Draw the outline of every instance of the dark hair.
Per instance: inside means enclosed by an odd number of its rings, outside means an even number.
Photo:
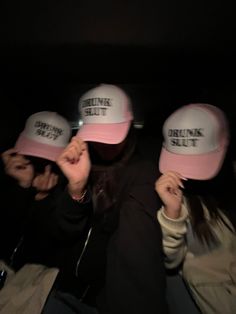
[[[184,192],[190,211],[190,218],[193,229],[193,231],[201,242],[204,242],[208,244],[216,240],[207,220],[205,219],[203,206],[204,204],[209,212],[211,223],[216,223],[221,220],[225,224],[219,212],[220,209],[225,214],[235,227],[236,225],[235,213],[234,208],[236,204],[235,189],[235,179],[232,160],[229,152],[228,152],[218,175],[212,179],[204,181],[190,180],[184,183],[185,187]]]

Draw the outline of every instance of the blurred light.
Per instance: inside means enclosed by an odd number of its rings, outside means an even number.
[[[83,121],[80,119],[75,121],[70,121],[71,128],[74,129],[78,129],[83,125]],[[142,129],[144,126],[144,121],[135,121],[133,122],[134,128],[138,129]]]
[[[83,124],[83,121],[81,119],[74,121],[70,121],[70,123],[72,130],[76,130],[80,128]]]
[[[144,121],[135,121],[133,122],[134,128],[138,129],[142,129],[144,126]]]

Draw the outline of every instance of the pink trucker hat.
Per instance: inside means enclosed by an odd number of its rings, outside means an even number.
[[[81,117],[83,123],[76,135],[80,137],[85,141],[90,141],[111,144],[119,144],[124,140],[129,130],[133,116],[130,99],[126,93],[120,88],[114,85],[106,84],[102,84],[85,93],[80,99],[79,104],[79,109]]]
[[[46,111],[42,111],[31,115],[27,120],[23,131],[18,138],[16,142],[15,147],[20,154],[31,156],[44,158],[50,160],[55,161],[59,155],[68,143],[70,139],[71,135],[71,129],[69,123],[66,119],[55,112]]]
[[[215,177],[221,168],[225,155],[229,141],[229,132],[227,120],[223,112],[218,108],[212,105],[206,104],[199,104],[197,103],[184,106],[177,110],[168,117],[163,126],[163,131],[164,141],[159,161],[159,167],[161,174],[170,171],[175,171],[179,173],[184,177],[191,179],[202,180],[207,180]]]

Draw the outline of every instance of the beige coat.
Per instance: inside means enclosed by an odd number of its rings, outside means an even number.
[[[58,273],[58,268],[47,268],[46,266],[35,264],[27,264],[21,268],[18,272],[14,273],[7,265],[0,261],[1,269],[5,269],[8,273],[7,279],[4,286],[0,292],[0,314],[40,314],[46,301]]]
[[[189,216],[186,204],[183,204],[181,211],[181,217],[175,220],[168,218],[164,213],[163,208],[158,211],[157,216],[162,228],[163,234],[163,244],[166,257],[166,268],[174,268],[183,263],[183,267],[181,272],[193,295],[196,302],[201,310],[205,314],[236,314],[236,236],[222,221],[213,226],[213,230],[219,241],[220,245],[215,249],[206,251],[202,254],[195,254],[188,246],[186,238],[189,226]],[[223,219],[233,228],[227,218],[221,213]],[[209,221],[209,214],[205,207],[205,216]]]

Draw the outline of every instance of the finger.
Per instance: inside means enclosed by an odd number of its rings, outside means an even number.
[[[45,176],[41,174],[35,177],[32,185],[38,190],[36,191],[45,191],[47,189],[48,179],[49,178],[45,178]]]
[[[36,175],[34,179],[33,178],[32,186],[35,188],[37,188],[38,184],[39,178],[41,175]]]
[[[17,153],[17,150],[14,148],[12,148],[7,150],[1,154],[3,161],[6,162],[10,157],[11,156]]]
[[[156,182],[155,189],[156,190],[158,194],[163,195],[167,192],[171,194],[175,194],[175,196],[180,189],[178,185],[176,185],[176,181],[171,178],[166,178],[160,182]]]
[[[177,177],[182,180],[185,181],[186,181],[189,179],[185,177],[179,173],[175,171],[169,171],[164,174],[171,175]]]
[[[81,138],[78,136],[74,136],[73,138],[72,136],[71,142],[76,142],[81,146],[85,143],[82,138]]]
[[[73,145],[70,146],[65,150],[64,151],[61,155],[58,160],[60,164],[60,162],[68,161],[72,163],[74,163],[78,162],[78,161],[80,157],[80,152],[79,154],[75,146]]]
[[[181,178],[183,177],[179,176],[181,175],[175,172],[170,172],[172,171],[168,172],[163,175],[165,179],[166,178],[170,178],[176,182],[176,185],[182,187],[180,188],[184,188],[184,186],[182,182],[183,179]]]
[[[165,172],[164,176],[171,177],[177,180],[182,180],[183,178],[179,173],[172,171],[170,171],[166,173]]]
[[[10,159],[6,165],[6,171],[15,170],[22,170],[27,169],[27,168],[30,164],[30,162],[27,162],[23,161],[25,162],[20,161],[17,159]]]
[[[171,170],[164,173],[165,174],[173,174],[184,180],[187,180],[187,178],[183,176],[183,175],[176,171]]]
[[[164,186],[170,184],[174,187],[179,188],[177,187],[181,187],[183,186],[181,181],[178,179],[174,177],[165,175],[157,181],[157,185],[163,186],[164,184]]]
[[[58,181],[58,175],[52,174],[51,175],[48,181],[47,190],[49,190],[56,186],[56,185]]]
[[[31,162],[22,155],[14,154],[10,154],[12,155],[8,155],[7,159],[7,163],[5,164],[7,164],[12,161],[16,161],[23,164],[28,164]]]
[[[46,165],[44,171],[44,173],[39,176],[40,182],[39,180],[40,184],[40,187],[41,189],[45,189],[46,187],[46,190],[49,183],[51,175],[52,175],[51,170],[51,165]]]
[[[53,186],[56,186],[58,182],[59,178],[59,176],[55,174],[53,174],[53,180],[52,180],[53,182]]]
[[[45,178],[47,177],[42,177],[41,180],[40,185],[38,185],[38,190],[43,191],[47,191],[51,190],[57,183],[58,181],[58,176],[52,173],[51,173],[49,177]]]
[[[2,159],[5,165],[14,157],[17,156],[16,153],[11,153],[9,154],[5,152],[6,153],[2,154]]]
[[[76,150],[79,156],[80,155],[81,155],[86,148],[87,150],[87,146],[86,144],[81,138],[77,137],[73,137],[71,142],[70,144],[72,148],[73,146]]]
[[[45,166],[44,176],[45,175],[46,176],[50,176],[51,172],[51,170],[52,166],[49,164]]]
[[[177,189],[175,192],[175,194],[178,198],[182,198],[183,193],[181,189]]]

